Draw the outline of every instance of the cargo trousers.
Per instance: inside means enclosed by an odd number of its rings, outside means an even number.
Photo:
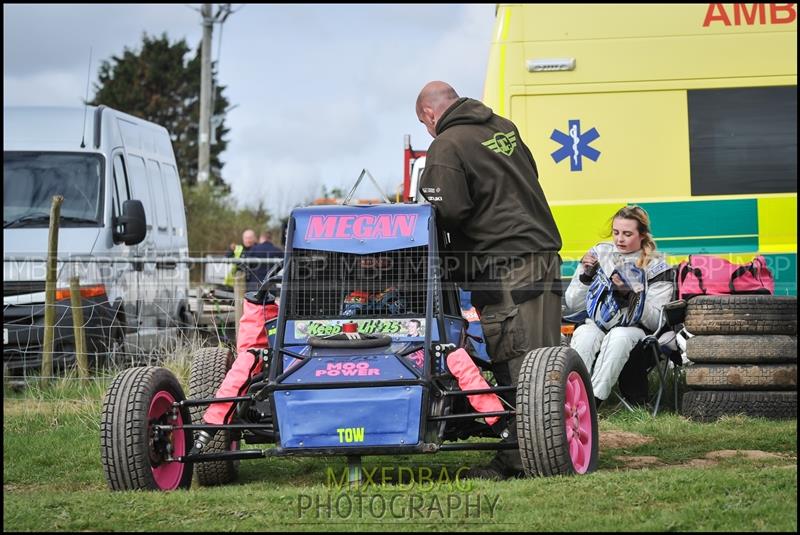
[[[526,355],[535,348],[560,346],[561,304],[561,258],[556,252],[530,254],[515,258],[503,267],[496,267],[495,278],[491,277],[474,286],[476,296],[473,300],[479,313],[484,339],[498,386],[517,386],[519,373]],[[499,450],[495,458],[508,472],[523,472],[519,449]],[[509,435],[502,441],[517,443],[516,420],[511,417],[508,427]],[[505,392],[502,396],[512,407],[516,402],[514,393]]]

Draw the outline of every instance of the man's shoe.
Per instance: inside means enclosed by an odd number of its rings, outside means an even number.
[[[475,479],[502,480],[525,477],[523,472],[505,467],[503,463],[494,458],[486,467],[475,467],[466,471],[462,477],[465,479]]]
[[[475,479],[496,480],[498,481],[507,479],[507,476],[500,470],[490,465],[483,467],[475,467],[471,468],[462,474],[460,477],[464,479]]]

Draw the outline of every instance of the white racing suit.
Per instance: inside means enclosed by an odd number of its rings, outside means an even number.
[[[570,346],[577,351],[591,373],[594,396],[602,400],[607,399],[623,368],[629,357],[631,351],[641,339],[659,328],[658,322],[661,308],[672,299],[673,292],[673,284],[669,275],[669,267],[661,255],[656,255],[644,266],[647,281],[644,292],[644,309],[639,323],[634,326],[614,326],[606,333],[590,318],[575,329]],[[608,274],[612,273],[616,264],[622,261],[635,263],[642,251],[631,253],[620,253],[613,244],[604,242],[598,244],[590,250],[598,257],[601,269]],[[586,309],[586,297],[589,286],[580,281],[579,277],[585,270],[580,262],[565,294],[567,312],[572,313]]]

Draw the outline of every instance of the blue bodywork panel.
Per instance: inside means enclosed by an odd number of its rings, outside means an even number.
[[[274,394],[277,420],[279,426],[281,447],[291,448],[386,446],[405,446],[417,444],[419,440],[422,396],[422,386],[381,387],[278,391]]]
[[[318,350],[313,353],[309,362],[300,367],[283,380],[281,384],[306,384],[339,382],[344,383],[370,381],[384,381],[415,378],[416,376],[409,368],[399,361],[397,356],[393,353],[391,348],[387,347],[387,352],[380,354],[370,354],[365,352],[359,355],[352,355],[352,351],[342,350]]]
[[[459,293],[460,307],[462,311],[462,315],[468,322],[468,327],[467,332],[472,335],[481,338],[483,337],[482,329],[477,312],[471,302],[471,292],[459,288]],[[487,362],[490,362],[485,343],[479,343],[473,339],[471,342],[475,350],[477,357]]]

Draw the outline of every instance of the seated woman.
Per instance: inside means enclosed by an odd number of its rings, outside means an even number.
[[[597,404],[608,398],[633,348],[647,333],[657,331],[661,307],[672,299],[673,287],[670,267],[656,250],[656,246],[650,231],[649,215],[639,206],[625,206],[612,216],[612,231],[613,243],[602,242],[591,248],[581,260],[566,292],[566,306],[572,312],[585,311],[588,316],[583,324],[575,329],[570,345],[578,352],[592,375],[592,385]]]

